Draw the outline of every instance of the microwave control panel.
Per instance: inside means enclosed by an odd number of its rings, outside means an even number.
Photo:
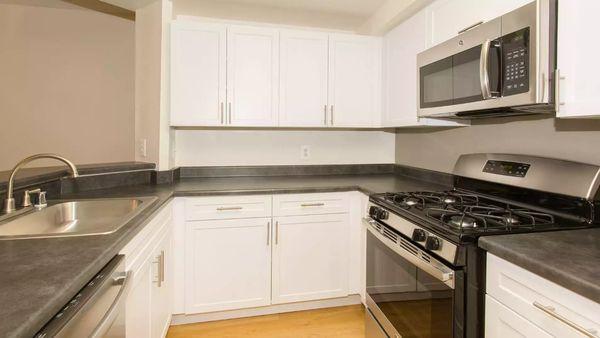
[[[521,177],[525,177],[530,167],[530,164],[505,161],[488,160],[484,167],[483,172],[501,175],[508,176]]]
[[[502,37],[502,50],[503,84],[502,95],[505,96],[528,92],[529,90],[529,47],[529,26],[527,28],[511,33]]]

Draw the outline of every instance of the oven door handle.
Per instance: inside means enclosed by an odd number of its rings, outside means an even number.
[[[383,235],[375,228],[378,223],[372,219],[364,219],[368,224],[367,229],[378,239],[389,248],[418,268],[424,271],[453,289],[454,289],[454,271],[444,265],[440,262],[431,257],[429,263],[405,249],[399,244],[394,242]],[[414,247],[414,245],[406,243],[408,245],[412,245],[417,251],[423,251],[418,248]],[[440,268],[433,265],[436,264],[444,268]]]

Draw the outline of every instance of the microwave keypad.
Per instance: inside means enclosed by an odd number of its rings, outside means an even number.
[[[503,71],[503,96],[512,95],[520,93],[524,93],[529,91],[529,55],[528,51],[529,41],[529,28],[512,33],[502,37]]]

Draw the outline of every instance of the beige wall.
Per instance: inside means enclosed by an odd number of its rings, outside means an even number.
[[[33,153],[46,152],[60,153],[78,163],[125,161],[134,160],[134,22],[87,10],[55,0],[33,1],[20,1],[21,5],[15,5],[15,1],[1,0],[0,8],[0,171],[8,169],[20,159]]]
[[[596,164],[600,165],[600,120],[561,120],[550,118],[528,117],[502,118],[477,122],[472,127],[444,129],[421,129],[399,130],[396,136],[396,163],[451,173],[455,161],[460,154],[478,152],[496,152],[525,154],[565,159]]]

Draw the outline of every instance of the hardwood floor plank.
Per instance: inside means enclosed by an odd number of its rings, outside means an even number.
[[[252,338],[312,338],[319,337],[364,338],[364,307],[360,305],[350,306],[313,310],[287,313],[236,319],[174,326],[170,327],[167,338],[194,338],[198,337],[207,338],[235,338],[239,337]]]

